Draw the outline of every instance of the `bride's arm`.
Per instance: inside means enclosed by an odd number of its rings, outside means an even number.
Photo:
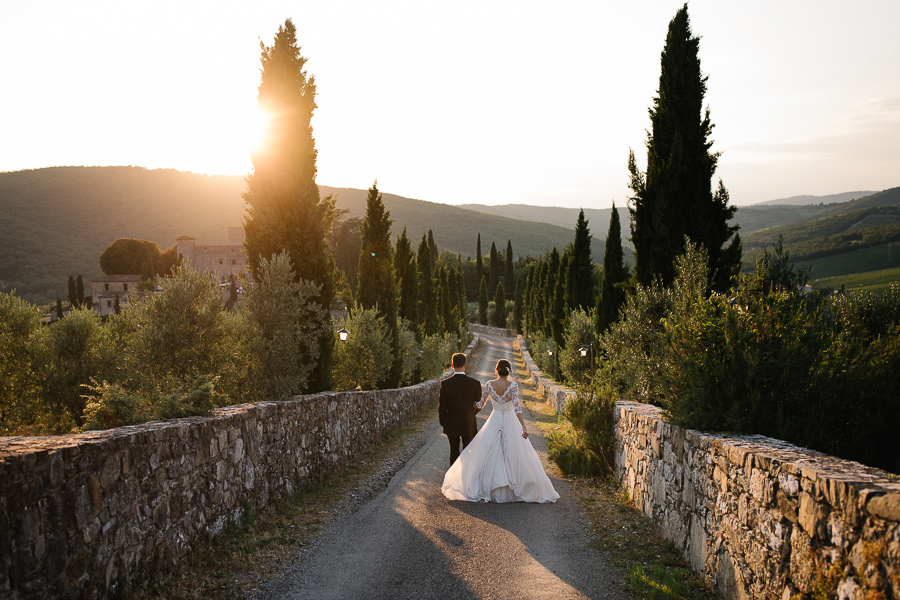
[[[523,438],[527,439],[528,435],[526,427],[526,424],[522,415],[522,411],[521,407],[519,403],[518,394],[518,389],[516,389],[515,394],[512,401],[514,406],[514,411],[519,421],[522,426],[522,434]],[[518,385],[514,383],[513,385]]]
[[[483,408],[485,406],[486,402],[489,397],[488,384],[485,384],[482,392],[481,399],[475,402],[475,406],[479,409]]]

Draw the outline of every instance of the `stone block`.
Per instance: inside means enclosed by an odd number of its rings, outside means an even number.
[[[872,515],[889,521],[900,522],[900,493],[890,493],[882,495],[873,495],[868,498],[865,505],[867,512]]]

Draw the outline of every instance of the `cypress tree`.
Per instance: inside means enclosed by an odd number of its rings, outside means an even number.
[[[379,382],[379,387],[394,387],[399,384],[402,371],[402,359],[399,348],[399,340],[397,296],[393,263],[393,250],[390,238],[392,221],[389,212],[384,207],[382,194],[377,190],[377,180],[368,191],[365,217],[359,227],[361,243],[358,272],[357,304],[364,309],[376,309],[383,318],[388,331],[392,352],[393,362],[390,369],[386,369]]]
[[[495,290],[500,277],[501,270],[500,269],[500,262],[495,243],[492,241],[490,252],[489,277],[488,286],[488,290]]]
[[[580,309],[587,311],[594,306],[593,266],[591,252],[591,241],[592,237],[582,209],[579,213],[575,229],[575,236],[566,273],[567,300],[566,304],[569,311]]]
[[[437,317],[434,280],[431,261],[431,252],[424,233],[418,249],[417,260],[417,276],[419,285],[418,294],[418,306],[419,326],[422,335],[432,335],[438,332]]]
[[[77,302],[75,306],[77,308],[82,306],[85,297],[84,292],[84,286],[83,279],[81,274],[79,274],[76,279],[75,286],[75,290],[76,298]]]
[[[460,257],[458,268],[456,273],[459,299],[458,303],[459,309],[459,313],[458,328],[467,328],[468,318],[467,301],[465,287],[465,278],[462,267],[461,259]]]
[[[438,274],[440,282],[441,291],[440,298],[440,313],[443,331],[454,333],[456,330],[456,320],[452,309],[453,305],[453,297],[456,293],[451,291],[449,282],[451,278],[448,270],[441,264]]]
[[[65,316],[64,315],[61,299],[59,298],[57,299],[56,308],[56,313],[57,319],[61,319]]]
[[[604,334],[611,324],[617,321],[620,307],[624,304],[626,297],[624,286],[629,276],[628,269],[624,261],[621,237],[621,228],[618,210],[613,203],[609,229],[606,240],[601,279],[595,314],[595,329],[598,335]]]
[[[67,286],[68,288],[67,295],[70,302],[70,307],[73,309],[77,308],[79,304],[76,291],[75,280],[73,276],[69,275],[68,277]]]
[[[522,323],[523,316],[522,305],[523,299],[525,295],[526,278],[521,274],[516,278],[515,283],[514,305],[513,314],[514,327],[518,334],[522,334],[524,330]]]
[[[114,314],[119,315],[121,312],[120,301],[119,294],[115,294],[114,307]]]
[[[506,305],[504,284],[502,280],[497,285],[495,297],[495,302],[494,325],[497,327],[506,328]]]
[[[513,260],[513,254],[511,240],[508,240],[505,256],[505,267],[503,280],[504,282],[504,287],[509,293],[515,289],[515,278]]]
[[[244,222],[246,251],[249,270],[254,277],[259,276],[260,262],[286,250],[293,266],[296,281],[307,280],[320,287],[311,301],[320,308],[314,319],[321,320],[320,357],[309,379],[309,391],[329,389],[333,346],[330,309],[334,294],[333,258],[327,253],[326,234],[333,221],[334,202],[332,198],[321,199],[316,181],[316,151],[311,125],[315,104],[316,88],[314,78],[305,72],[306,57],[301,56],[294,24],[289,18],[279,29],[271,46],[261,45],[261,78],[258,90],[258,103],[263,112],[271,117],[265,148],[252,155],[253,171],[247,178],[247,188],[243,195],[247,210]]]
[[[487,281],[487,277],[483,275],[479,287],[479,322],[484,325],[488,325],[488,304]]]
[[[478,234],[476,249],[476,285],[479,285],[481,280],[484,275],[483,260],[481,242],[480,231]]]
[[[431,263],[433,268],[437,266],[439,257],[439,253],[438,248],[434,239],[432,230],[429,228],[428,235],[428,246],[431,253]]]
[[[661,72],[658,91],[650,111],[651,129],[648,133],[646,174],[638,170],[633,150],[629,155],[630,187],[633,193],[630,207],[632,240],[635,247],[635,269],[637,281],[649,286],[657,275],[669,286],[675,277],[675,258],[684,252],[685,237],[707,248],[715,290],[725,290],[739,270],[741,261],[741,244],[736,225],[728,226],[737,209],[729,204],[728,194],[721,182],[714,194],[710,187],[720,153],[710,153],[712,125],[708,107],[703,111],[707,77],[702,75],[699,57],[699,38],[692,35],[686,3],[670,22],[665,46],[661,56]]]
[[[417,309],[418,299],[418,283],[416,275],[416,262],[407,233],[406,227],[404,227],[402,234],[398,237],[394,257],[394,268],[400,292],[398,311],[399,316],[408,320],[415,332],[418,325]]]
[[[543,309],[543,331],[545,336],[556,338],[554,334],[556,329],[553,324],[557,317],[555,298],[557,283],[560,273],[560,256],[557,249],[554,247],[551,253],[543,274],[542,281],[542,289],[540,294],[537,299],[540,302]]]
[[[551,315],[549,325],[550,329],[550,333],[555,341],[558,349],[565,346],[564,332],[565,333],[567,311],[566,302],[567,287],[565,275],[568,271],[568,265],[571,259],[570,252],[565,252],[558,262],[558,273],[554,283],[553,293],[547,298],[552,298],[551,305]]]

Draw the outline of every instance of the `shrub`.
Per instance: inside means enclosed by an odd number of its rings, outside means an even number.
[[[344,327],[351,332],[346,342],[335,341],[334,359],[332,365],[332,381],[335,389],[341,390],[358,388],[365,390],[375,389],[385,369],[389,369],[393,361],[391,349],[390,334],[382,316],[376,308],[366,309],[356,306],[347,318],[335,323],[335,337],[337,341],[337,330]]]
[[[565,474],[583,474],[610,477],[614,471],[615,437],[613,419],[614,399],[608,394],[591,393],[587,388],[583,388],[567,403],[563,414],[572,425],[572,430],[555,430],[548,436],[548,457],[555,462]]]
[[[565,381],[577,387],[583,387],[588,385],[592,379],[592,357],[590,349],[595,341],[594,337],[593,316],[583,310],[579,309],[572,312],[566,326],[565,333],[565,347],[560,351],[559,360],[560,370],[564,376]],[[582,356],[580,351],[581,347],[588,347],[589,351],[586,356]]]
[[[43,372],[46,358],[42,335],[41,314],[37,307],[11,293],[0,292],[0,435],[12,435],[26,430],[36,425],[44,414],[42,396]]]
[[[407,319],[400,318],[399,321],[399,349],[401,360],[401,369],[400,386],[413,385],[419,364],[420,350],[410,323]]]
[[[261,257],[257,281],[252,285],[246,285],[241,314],[246,321],[246,331],[242,334],[247,346],[251,367],[248,375],[254,395],[262,399],[278,399],[302,393],[307,390],[310,375],[319,358],[320,352],[319,343],[325,319],[321,318],[321,306],[315,302],[320,287],[306,280],[296,281],[290,259],[286,251],[269,259]],[[240,330],[240,321],[234,323],[235,334]]]
[[[424,336],[421,343],[422,352],[419,364],[421,380],[426,381],[438,377],[450,366],[450,361],[456,347],[456,337],[446,333],[429,336]]]
[[[140,397],[117,384],[111,384],[105,381],[99,384],[90,384],[85,387],[88,392],[85,396],[86,403],[84,415],[85,421],[82,427],[83,430],[102,430],[140,423],[147,420],[145,415],[141,414],[142,406],[142,401]]]
[[[216,378],[204,375],[198,377],[184,393],[175,392],[162,396],[156,404],[154,418],[162,420],[176,418],[196,416],[210,416],[218,402],[218,397],[214,385]]]

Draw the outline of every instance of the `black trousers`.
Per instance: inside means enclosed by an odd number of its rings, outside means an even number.
[[[465,449],[473,438],[468,436],[452,435],[448,435],[450,446],[450,464],[453,464],[459,456],[461,451],[460,446],[460,441],[462,444],[462,449]]]

